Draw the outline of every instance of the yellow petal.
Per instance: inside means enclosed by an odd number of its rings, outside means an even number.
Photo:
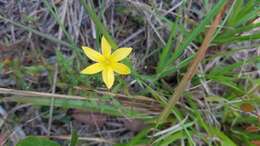
[[[106,67],[103,71],[102,73],[102,77],[104,82],[108,89],[110,89],[112,86],[114,82],[114,73],[111,67]]]
[[[127,68],[129,67],[121,63],[114,63],[113,65],[113,69],[116,73],[126,75],[126,74],[130,74],[131,71],[129,70],[131,69]]]
[[[104,36],[102,36],[101,43],[102,54],[105,56],[110,56],[111,52],[111,46]]]
[[[96,64],[93,64],[89,66],[80,72],[83,74],[94,74],[99,72],[103,70],[104,69],[102,64],[98,63],[94,63]]]
[[[133,48],[120,48],[118,49],[114,52],[112,53],[111,58],[116,62],[120,61],[125,58],[131,53],[132,49]]]
[[[88,47],[82,46],[82,50],[83,49],[85,54],[86,54],[87,57],[96,62],[102,62],[104,59],[104,57],[98,52]]]

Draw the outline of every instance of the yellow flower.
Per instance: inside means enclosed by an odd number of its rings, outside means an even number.
[[[82,46],[82,48],[87,57],[92,60],[96,62],[88,67],[81,71],[82,74],[94,74],[102,71],[102,78],[104,82],[109,90],[112,86],[115,80],[114,73],[115,72],[119,74],[124,74],[122,75],[130,74],[130,69],[125,65],[118,62],[125,58],[131,53],[132,49],[133,48],[120,48],[111,54],[111,46],[104,36],[103,36],[101,40],[101,46],[102,54],[88,47],[84,46]]]

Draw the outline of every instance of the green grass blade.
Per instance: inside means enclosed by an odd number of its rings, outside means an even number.
[[[253,24],[249,24],[245,26],[241,27],[235,29],[227,30],[222,34],[218,35],[215,39],[214,42],[218,42],[220,40],[228,39],[229,37],[233,37],[237,34],[249,31],[256,28],[260,27],[260,23],[257,23]]]
[[[78,135],[76,131],[74,130],[72,130],[72,133],[69,146],[76,146],[76,145],[78,141]]]
[[[219,129],[211,127],[212,133],[213,133],[222,140],[221,141],[221,142],[223,146],[237,146],[237,144],[232,141],[227,135],[219,130]]]
[[[144,129],[140,132],[134,137],[131,139],[129,143],[121,145],[121,144],[115,146],[132,146],[140,144],[144,144],[148,143],[149,140],[148,137],[147,138],[149,131],[150,133],[150,128],[146,128]]]
[[[169,66],[168,68],[164,68],[164,70],[160,71],[162,72],[157,73],[155,78],[153,78],[153,81],[156,81],[163,77],[167,76],[174,73],[179,70],[188,66],[189,63],[191,62],[195,55],[194,54],[185,59],[175,66]]]
[[[71,108],[87,110],[95,112],[99,112],[108,114],[114,116],[126,116],[132,118],[139,118],[143,119],[151,117],[147,115],[134,110],[134,109],[129,108],[129,109],[124,106],[116,104],[118,103],[109,102],[112,104],[107,104],[110,103],[106,100],[103,101],[99,99],[90,99],[82,100],[70,99],[66,99],[56,98],[54,102],[54,107]],[[20,103],[29,103],[33,105],[45,106],[49,106],[51,102],[51,98],[31,97],[18,97],[14,96],[9,98],[8,97],[8,101],[14,101]]]
[[[41,146],[60,146],[59,144],[54,141],[52,141],[48,139],[43,137],[29,136],[24,139],[20,141],[15,145],[18,146],[36,146],[34,145]]]
[[[259,6],[258,8],[255,8],[256,2],[255,4],[255,0],[250,0],[244,4],[240,12],[238,12],[238,14],[236,18],[236,21],[235,26],[245,25],[251,20],[255,19],[257,16],[257,11],[259,11],[260,10]]]
[[[224,38],[219,38],[219,39],[215,41],[215,43],[222,44],[233,43],[245,41],[259,40],[260,38],[260,33],[256,33],[258,34],[247,35],[241,36],[236,36]]]
[[[258,10],[254,10],[249,13],[245,13],[247,14],[245,16],[240,18],[236,25],[236,26],[245,25],[247,25],[245,24],[257,18],[258,17],[257,12],[258,11],[260,11],[260,8],[256,9]]]
[[[188,101],[192,107],[195,117],[202,128],[204,128],[204,130],[206,130],[210,137],[211,136],[216,136],[220,138],[221,140],[222,145],[225,146],[236,146],[236,144],[226,135],[218,129],[214,127],[213,127],[205,122],[202,117],[199,111],[198,107],[195,102],[192,101],[193,98],[189,96]]]
[[[187,137],[183,131],[181,131],[176,133],[175,133],[163,139],[162,141],[158,142],[159,143],[154,145],[158,146],[167,146],[174,143],[176,141],[182,139],[186,139]]]
[[[162,71],[163,68],[169,57],[169,52],[173,44],[173,38],[175,37],[177,30],[176,32],[177,27],[177,23],[176,25],[177,21],[176,23],[172,23],[172,25],[170,35],[166,45],[165,48],[162,49],[162,53],[160,55],[159,60],[159,64],[157,66],[157,73]]]
[[[208,25],[214,17],[219,11],[226,2],[225,0],[219,0],[217,4],[215,6],[207,15],[200,23],[190,34],[181,44],[174,52],[171,58],[169,59],[168,64],[169,65],[175,61],[184,51],[188,46],[196,37],[200,35],[201,32],[205,31],[206,25]]]
[[[237,16],[243,7],[243,0],[236,0],[234,1],[235,5],[234,3],[234,8],[232,12],[231,13],[229,20],[228,18],[227,25],[230,26],[234,26],[236,24]]]
[[[110,35],[108,30],[107,29],[102,23],[91,6],[90,4],[87,4],[85,0],[80,0],[80,3],[84,6],[85,10],[88,14],[92,20],[95,24],[96,28],[102,33],[109,42],[111,45],[113,49],[117,49],[118,47],[117,43],[114,40]]]

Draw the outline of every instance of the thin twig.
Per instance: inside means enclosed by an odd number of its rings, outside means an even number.
[[[3,94],[7,94],[20,96],[29,97],[38,97],[53,98],[51,97],[62,99],[73,99],[82,100],[87,99],[86,97],[70,95],[57,94],[49,93],[40,92],[30,91],[17,90],[15,89],[0,88],[0,93]]]
[[[49,109],[49,113],[48,130],[48,136],[50,136],[51,132],[52,121],[53,117],[54,103],[55,99],[53,96],[51,99],[51,104]],[[54,73],[53,78],[52,91],[53,95],[56,91],[56,87],[58,72],[58,65],[57,60],[54,66]],[[64,2],[64,6],[63,10],[61,14],[61,24],[63,24],[65,19],[67,7],[68,0],[65,0]],[[62,28],[60,25],[58,34],[58,38],[60,41],[63,35]],[[60,50],[60,43],[58,46],[58,50]]]
[[[48,134],[46,135],[50,136],[52,121],[53,117],[54,103],[55,99],[53,96],[51,99],[51,102],[49,110],[49,114],[48,129]],[[55,94],[56,90],[56,86],[58,71],[58,65],[56,61],[54,68],[53,82],[52,89],[52,94]]]
[[[205,55],[214,34],[217,28],[221,21],[227,5],[225,4],[222,8],[219,13],[216,17],[211,26],[206,34],[205,38],[202,43],[202,44],[195,57],[191,63],[188,68],[188,71],[186,72],[179,85],[176,87],[175,92],[164,109],[159,118],[157,122],[157,125],[163,124],[165,120],[169,115],[171,110],[181,98],[182,94],[187,87],[187,86],[192,78],[195,74],[197,70],[199,64],[203,59]]]

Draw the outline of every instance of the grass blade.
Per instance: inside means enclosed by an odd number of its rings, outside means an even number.
[[[183,52],[188,46],[199,34],[205,30],[207,24],[208,25],[212,19],[219,11],[222,8],[226,1],[224,0],[220,0],[216,5],[209,13],[204,19],[190,34],[181,44],[175,51],[172,56],[170,60],[169,58],[168,64],[170,64],[176,60]]]
[[[80,0],[80,2],[83,6],[90,17],[95,24],[97,29],[102,33],[109,42],[111,45],[113,49],[117,49],[118,47],[118,45],[117,44],[109,34],[109,31],[107,29],[102,23],[99,19],[95,12],[92,8],[90,4],[87,4],[85,0]]]
[[[157,122],[158,122],[157,125],[161,125],[159,124],[164,123],[165,120],[169,115],[172,109],[180,98],[183,92],[190,81],[195,74],[198,66],[200,62],[201,62],[205,55],[209,45],[216,30],[219,23],[220,23],[225,11],[225,9],[224,5],[220,5],[223,6],[219,8],[221,8],[207,33],[203,42],[193,61],[188,69],[187,73],[185,73],[185,74],[179,85],[176,87],[175,92],[171,98],[170,99],[167,105],[164,109],[164,110],[161,114]],[[225,2],[222,3],[225,4]]]
[[[177,27],[177,23],[176,25],[177,21],[176,23],[172,23],[172,26],[169,38],[165,47],[164,49],[163,47],[162,53],[160,55],[159,60],[159,64],[157,66],[157,73],[161,72],[163,68],[169,57],[169,53],[171,46],[172,48],[173,42],[173,38],[175,37],[177,30],[176,32]]]

